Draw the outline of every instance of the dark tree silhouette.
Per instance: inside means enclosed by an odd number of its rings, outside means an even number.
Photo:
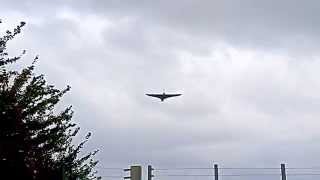
[[[21,58],[26,51],[22,51],[21,55],[14,57],[10,57],[6,50],[7,42],[11,40],[19,34],[26,23],[22,22],[12,31],[7,31],[0,39],[0,164],[1,178],[6,177],[9,179],[21,179],[28,180],[34,179],[38,180],[77,179],[100,179],[93,170],[97,162],[92,159],[98,151],[91,152],[82,157],[78,157],[79,153],[83,146],[90,136],[90,132],[85,138],[85,140],[76,146],[72,144],[72,138],[76,136],[80,128],[76,124],[71,122],[73,113],[71,106],[66,108],[61,113],[56,113],[54,108],[60,100],[64,94],[70,90],[69,86],[62,90],[57,89],[52,85],[48,85],[43,75],[35,75],[33,71],[35,67],[36,57],[31,65],[20,70],[11,70],[8,66]]]

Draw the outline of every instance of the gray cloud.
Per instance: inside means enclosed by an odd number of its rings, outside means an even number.
[[[231,43],[251,47],[263,47],[281,49],[293,46],[298,49],[302,48],[306,50],[314,46],[315,39],[319,33],[319,23],[316,14],[319,6],[319,2],[311,0],[305,2],[297,1],[251,1],[253,0],[237,1],[228,0],[226,1],[204,1],[198,2],[187,0],[174,2],[170,1],[158,1],[154,2],[144,1],[132,1],[128,2],[120,1],[94,1],[89,8],[83,8],[90,12],[98,12],[117,17],[125,17],[130,16],[143,18],[144,23],[159,24],[169,28],[173,28],[181,33],[191,34],[195,36],[204,37],[204,40],[210,38],[210,41],[225,40]]]
[[[88,150],[97,147],[101,149],[99,156],[102,167],[125,167],[133,163],[146,164],[150,163],[157,167],[197,167],[212,166],[213,160],[224,166],[247,167],[278,167],[281,162],[286,162],[291,166],[307,166],[318,165],[315,156],[319,149],[318,117],[319,67],[317,45],[319,26],[317,15],[318,1],[221,1],[199,1],[179,1],[52,1],[48,2],[38,1],[19,2],[13,1],[4,4],[0,9],[8,14],[4,19],[11,20],[10,25],[24,19],[29,22],[22,36],[10,44],[11,52],[15,53],[17,49],[27,49],[29,53],[22,63],[27,65],[35,54],[40,54],[37,72],[45,73],[48,81],[62,88],[67,84],[72,85],[72,90],[61,105],[73,104],[76,113],[74,119],[83,128],[82,132],[93,131],[93,136],[88,145]],[[162,92],[164,88],[168,92],[182,92],[183,96],[161,103],[144,95],[148,92]],[[101,175],[112,173],[101,168]]]

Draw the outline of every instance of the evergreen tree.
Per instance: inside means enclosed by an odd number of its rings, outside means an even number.
[[[10,57],[6,50],[7,42],[11,40],[19,34],[26,23],[22,22],[12,31],[7,31],[4,36],[0,37],[0,165],[1,177],[6,176],[10,179],[21,179],[28,180],[34,179],[38,180],[77,179],[100,179],[93,169],[98,162],[92,159],[97,151],[89,153],[83,157],[78,157],[79,153],[83,146],[90,136],[90,132],[85,138],[85,140],[76,146],[72,144],[72,138],[76,136],[80,129],[76,124],[71,121],[73,113],[71,106],[66,108],[60,113],[55,113],[55,107],[65,93],[71,90],[69,86],[62,90],[56,89],[53,85],[49,85],[44,78],[44,75],[35,75],[33,71],[38,57],[36,57],[31,65],[19,71],[9,69],[10,64],[15,63],[26,53],[24,49],[20,55],[15,57]]]

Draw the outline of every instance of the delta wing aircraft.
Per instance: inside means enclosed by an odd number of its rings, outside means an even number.
[[[147,94],[145,95],[153,97],[158,98],[162,101],[163,101],[168,98],[173,97],[179,96],[183,94],[167,94],[164,92],[161,94]]]

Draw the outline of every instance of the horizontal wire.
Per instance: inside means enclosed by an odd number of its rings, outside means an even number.
[[[175,174],[177,175],[172,174],[170,175],[157,175],[154,177],[214,177],[214,175],[197,174],[183,175]],[[281,174],[220,174],[217,176],[281,176]],[[296,173],[294,174],[287,174],[287,176],[320,176],[320,173],[316,174],[317,173]],[[117,176],[107,175],[103,175],[100,177],[117,178],[123,178],[123,176]]]
[[[281,174],[220,174],[217,176],[281,176]],[[175,175],[171,174],[173,175],[166,175],[154,176],[157,177],[166,177],[164,176],[169,177],[214,177],[214,175],[208,175],[202,174],[204,175],[199,174],[187,175]],[[298,173],[294,174],[287,174],[287,176],[320,176],[320,174],[310,173]]]
[[[222,175],[217,175],[220,176],[281,176],[281,174],[220,174]]]
[[[281,174],[220,174],[217,176],[281,176]],[[199,174],[197,175],[198,174],[182,175],[175,175],[171,174],[173,175],[164,175],[158,176],[159,177],[163,176],[176,177],[205,177],[203,176],[210,177],[214,177],[214,175],[206,175],[202,174],[204,175]],[[156,176],[154,176],[156,177],[158,177]]]
[[[98,167],[100,166],[94,168],[101,169],[114,170],[124,170],[124,168],[116,168],[102,167]]]
[[[200,169],[208,169],[206,170],[215,169],[213,168],[156,168],[153,170],[185,170]]]
[[[293,174],[287,174],[287,176],[320,176],[320,174],[318,173],[297,173]]]
[[[270,170],[277,170],[282,168],[258,168],[256,167],[252,168],[248,167],[247,169],[247,167],[241,168],[237,168],[229,167],[231,168],[227,167],[222,167],[224,168],[217,168],[220,169],[229,169],[234,170],[232,169],[236,170],[240,169],[239,170],[245,169],[243,170],[255,170],[253,169],[261,170],[265,169]]]
[[[107,176],[102,175],[101,177],[115,178],[123,178],[123,176],[111,176],[105,175]]]
[[[212,175],[155,175],[155,177],[163,177],[168,176],[171,177],[169,176],[173,177],[172,176],[176,177],[185,176],[214,176]]]
[[[320,167],[307,167],[303,168],[305,167],[299,168],[293,167],[295,168],[284,168],[287,169],[300,169],[304,170],[302,169],[311,170],[320,170]]]
[[[239,170],[243,170],[241,169],[248,170],[252,170],[256,169],[261,170],[265,169],[268,170],[279,170],[282,168],[266,168],[260,167],[262,168],[256,167],[246,167],[242,168],[228,167],[220,167],[217,169],[224,169]],[[163,171],[174,170],[205,170],[212,170],[215,168],[199,168],[197,167],[193,168],[189,167],[191,168],[186,167],[188,168],[156,168],[153,170],[159,170],[157,171],[165,170]],[[299,169],[304,170],[302,169],[309,170],[320,170],[320,167],[305,167],[297,168],[295,167],[291,168],[287,167],[284,169],[289,169],[293,170],[297,169],[297,170]]]

